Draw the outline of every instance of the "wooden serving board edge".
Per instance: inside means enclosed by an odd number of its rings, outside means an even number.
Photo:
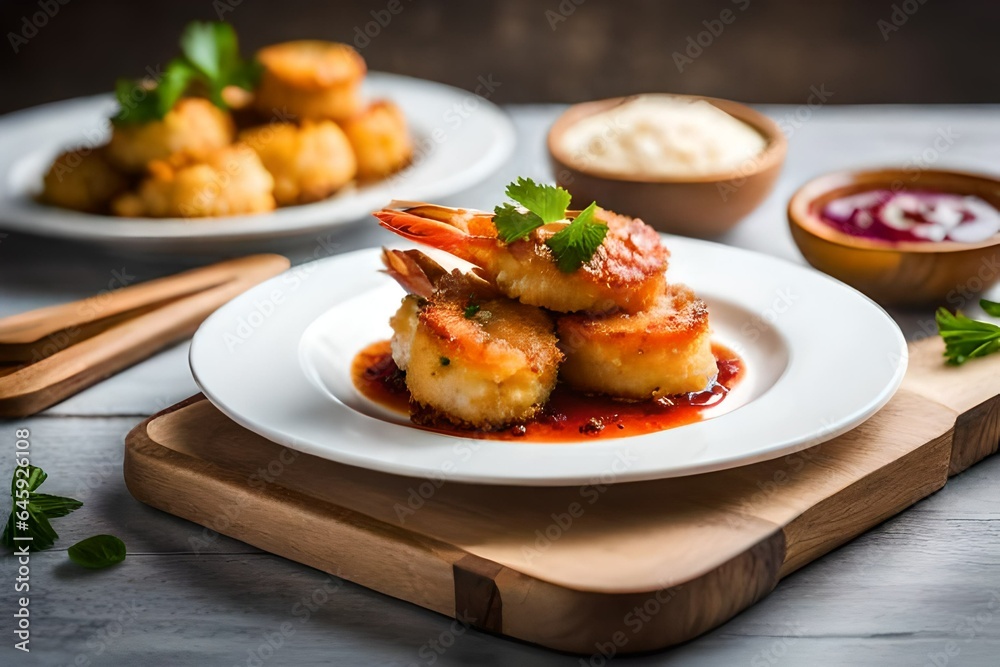
[[[160,445],[150,436],[148,426],[159,418],[206,400],[198,394],[141,422],[126,437],[124,472],[129,491],[140,501],[265,550],[446,615],[469,626],[572,653],[591,654],[610,646],[618,654],[653,650],[684,642],[720,625],[768,594],[784,577],[942,488],[949,478],[996,451],[1000,435],[1000,400],[986,384],[967,386],[968,372],[944,377],[964,391],[932,382],[935,391],[926,391],[927,379],[919,370],[909,375],[900,394],[938,412],[938,422],[926,443],[884,463],[787,520],[775,519],[770,533],[747,550],[695,578],[667,581],[649,590],[611,593],[577,590],[538,578],[405,528],[276,485],[249,489],[245,480],[220,466]],[[305,520],[338,537],[329,548],[318,550],[259,527],[268,524],[301,525]],[[222,527],[217,524],[218,513],[198,498],[238,498],[242,510]],[[652,614],[639,633],[627,633],[623,621],[636,608],[665,608],[669,602],[669,613]],[[939,355],[935,341],[911,347],[911,354]],[[988,365],[996,372],[1000,358]]]

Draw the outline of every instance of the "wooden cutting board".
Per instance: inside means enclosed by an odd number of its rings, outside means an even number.
[[[783,577],[943,487],[947,479],[995,452],[1000,440],[1000,354],[956,368],[943,365],[939,338],[910,345],[910,366],[903,387],[883,410],[853,431],[803,452],[742,468],[684,478],[625,484],[559,488],[492,487],[396,476],[338,464],[287,449],[251,433],[226,418],[200,395],[143,421],[127,436],[124,469],[128,489],[138,500],[263,549],[458,619],[463,624],[565,651],[606,655],[657,649],[688,640],[719,625],[769,593]]]

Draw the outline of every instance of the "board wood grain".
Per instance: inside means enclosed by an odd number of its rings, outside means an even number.
[[[990,425],[973,427],[979,407],[1000,393],[1000,358],[979,360],[973,370],[949,368],[940,363],[940,349],[918,344],[909,350],[916,375],[880,412],[851,432],[790,456],[720,472],[667,480],[554,488],[495,487],[397,476],[338,464],[278,446],[234,424],[198,395],[141,423],[127,437],[124,468],[127,486],[136,499],[267,550],[458,619],[462,623],[560,650],[583,653],[648,651],[685,641],[723,623],[770,592],[783,577],[945,486],[956,460],[969,461],[997,447]],[[941,385],[955,387],[946,403],[937,391]],[[963,378],[971,374],[984,381],[970,387]]]

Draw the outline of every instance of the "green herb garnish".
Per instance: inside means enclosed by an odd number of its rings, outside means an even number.
[[[991,323],[975,320],[957,312],[953,314],[942,306],[936,313],[936,317],[939,333],[945,343],[944,355],[950,364],[959,365],[970,359],[984,356],[1000,350],[1000,326]],[[990,301],[983,299],[980,304],[984,311],[991,316],[1000,317],[1000,303]]]
[[[571,197],[567,191],[557,186],[539,185],[530,179],[520,178],[507,186],[506,193],[509,198],[521,205],[525,211],[506,202],[494,209],[494,223],[497,228],[499,238],[506,243],[525,238],[532,231],[545,224],[566,219],[566,210],[570,203]],[[546,241],[555,256],[559,270],[569,273],[576,270],[584,263],[590,260],[607,235],[607,225],[594,219],[597,203],[592,203],[565,228]]]
[[[470,319],[476,315],[480,311],[481,307],[479,304],[474,303],[470,301],[464,310],[464,316],[466,319]]]
[[[221,96],[222,90],[227,86],[235,86],[248,90],[253,88],[260,73],[260,65],[255,61],[243,61],[240,56],[237,35],[232,25],[224,22],[192,22],[185,28],[180,40],[180,45],[184,58],[203,78],[208,88],[209,97],[218,107],[227,108]]]
[[[569,273],[575,271],[592,258],[597,249],[602,243],[608,231],[607,224],[594,221],[594,215],[596,211],[596,203],[592,203],[580,213],[567,227],[548,239],[546,243],[556,256],[558,267],[562,272]]]
[[[120,107],[118,114],[112,119],[116,123],[142,123],[163,118],[192,86],[199,86],[215,105],[224,109],[228,108],[222,96],[223,89],[230,85],[249,90],[253,88],[260,73],[260,65],[255,61],[245,61],[240,57],[237,37],[232,25],[221,22],[192,22],[186,26],[180,40],[181,56],[170,61],[159,81],[137,80],[119,80],[116,85],[116,94]]]
[[[557,186],[535,184],[531,179],[520,178],[506,187],[505,194],[512,200],[517,202],[540,218],[543,224],[565,219],[565,214],[571,200],[571,194],[564,189]]]
[[[440,360],[440,364],[443,366],[449,366],[451,362],[449,358],[441,355]]]
[[[112,535],[96,535],[79,542],[68,549],[68,555],[72,561],[86,568],[93,569],[101,569],[122,562],[126,556],[126,546],[122,540]]]
[[[31,551],[39,551],[52,547],[59,536],[51,526],[50,519],[62,517],[81,507],[83,503],[74,499],[35,492],[37,488],[44,482],[47,476],[39,467],[29,466],[16,466],[11,485],[12,509],[0,541],[11,550],[26,543]]]
[[[499,238],[508,244],[514,241],[526,238],[530,232],[544,224],[539,216],[530,211],[522,211],[507,202],[494,208],[494,223],[497,228]]]

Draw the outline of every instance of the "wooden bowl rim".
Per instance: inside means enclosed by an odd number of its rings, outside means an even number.
[[[787,151],[787,140],[777,123],[765,115],[744,104],[731,100],[706,96],[665,93],[645,93],[585,102],[572,105],[559,116],[550,128],[547,137],[547,147],[551,157],[567,169],[599,179],[627,183],[658,184],[714,183],[751,178],[782,163]],[[723,171],[693,176],[627,176],[589,167],[583,168],[568,157],[556,140],[562,136],[568,128],[583,118],[615,107],[642,96],[666,96],[695,101],[705,101],[754,128],[764,137],[767,143],[764,149],[750,160],[754,161],[753,170],[747,171],[741,166]]]
[[[834,190],[862,184],[858,191],[882,188],[891,188],[896,183],[912,176],[914,170],[895,167],[856,170],[842,170],[825,174],[812,179],[799,187],[789,200],[787,211],[788,221],[810,235],[838,245],[867,251],[919,254],[939,254],[988,248],[1000,244],[1000,232],[981,242],[967,243],[952,241],[928,242],[912,241],[883,241],[848,235],[833,228],[812,211],[812,202]],[[949,179],[963,181],[989,181],[995,184],[1000,193],[1000,179],[988,174],[956,170],[934,169],[920,170],[920,175],[931,179]],[[948,188],[941,188],[942,191],[963,194]],[[999,202],[988,202],[1000,211]]]

